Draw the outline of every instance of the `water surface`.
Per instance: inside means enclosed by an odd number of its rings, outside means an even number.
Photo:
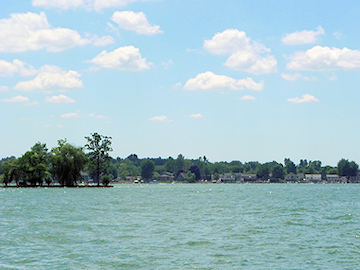
[[[0,269],[360,269],[360,185],[254,184],[213,184],[159,185],[118,185],[108,189],[84,188],[0,189]]]

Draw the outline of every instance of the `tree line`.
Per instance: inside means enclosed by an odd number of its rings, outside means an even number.
[[[12,157],[4,159],[0,162],[0,176],[3,183],[6,186],[13,182],[20,187],[28,186],[33,187],[53,184],[70,187],[76,186],[81,177],[81,172],[85,170],[94,178],[99,186],[101,181],[105,187],[110,183],[112,177],[106,173],[111,163],[111,158],[108,153],[112,151],[111,144],[111,137],[104,136],[97,133],[94,133],[85,138],[87,142],[84,147],[77,147],[69,143],[64,139],[58,140],[58,145],[49,151],[44,143],[38,142],[28,151],[18,158]]]
[[[112,158],[108,153],[112,151],[111,144],[111,137],[101,135],[93,132],[90,136],[85,137],[86,143],[83,147],[77,147],[67,142],[66,139],[58,141],[58,146],[49,151],[45,144],[38,142],[28,151],[19,158],[11,157],[0,160],[0,178],[5,186],[13,182],[18,186],[41,186],[46,185],[76,186],[81,179],[81,173],[85,172],[99,185],[107,186],[112,180],[125,181],[130,178],[140,177],[146,182],[156,179],[165,174],[172,175],[175,180],[180,174],[184,175],[184,180],[191,183],[202,181],[218,180],[221,175],[228,174],[251,174],[256,175],[257,179],[264,180],[271,178],[276,182],[282,182],[286,175],[299,173],[306,174],[320,174],[324,181],[329,174],[344,176],[349,180],[351,176],[356,176],[358,171],[358,163],[341,158],[336,167],[323,166],[320,160],[310,161],[302,158],[297,165],[290,158],[285,158],[283,164],[275,161],[261,163],[254,161],[242,163],[241,161],[221,162],[211,162],[204,156],[197,159],[187,159],[181,153],[175,158],[146,158],[140,159],[136,154],[132,154],[125,158]]]

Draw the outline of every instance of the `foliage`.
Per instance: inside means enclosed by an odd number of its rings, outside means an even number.
[[[284,177],[285,175],[283,166],[281,164],[277,164],[272,167],[272,177],[279,180],[280,179],[284,179]]]
[[[186,181],[190,183],[195,183],[196,181],[196,175],[190,171],[188,171],[186,177]]]
[[[107,175],[102,176],[101,181],[104,186],[108,186],[111,181],[113,178],[111,174],[107,174]]]
[[[65,140],[58,140],[58,147],[52,149],[51,153],[52,155],[52,171],[54,175],[58,181],[62,186],[75,186],[77,181],[81,177],[80,173],[87,161],[86,156],[83,151],[82,148],[78,148],[68,143],[65,138]]]
[[[24,184],[29,184],[32,186],[36,186],[38,183],[41,187],[44,181],[50,177],[50,155],[47,148],[45,144],[38,142],[31,149],[31,151],[26,152],[20,159],[19,157],[18,163],[20,167],[20,174]]]
[[[88,143],[84,147],[89,151],[88,155],[89,161],[88,161],[90,173],[93,176],[96,183],[100,184],[100,178],[101,174],[106,173],[110,165],[111,159],[108,152],[112,151],[111,144],[111,137],[101,135],[97,133],[93,133],[91,136],[85,137]]]
[[[195,175],[195,177],[194,181],[199,181],[201,179],[201,175],[199,167],[195,165],[192,165],[189,169],[189,171]]]
[[[349,162],[348,160],[342,159],[338,162],[337,169],[338,167],[338,175],[341,176],[346,176],[348,182],[350,181],[350,177],[352,176],[356,176],[358,169],[358,164],[357,164],[353,161]]]
[[[149,159],[146,159],[141,162],[141,176],[147,183],[152,178],[155,167],[155,162]]]

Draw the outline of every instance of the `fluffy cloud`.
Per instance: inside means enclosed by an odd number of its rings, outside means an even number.
[[[282,39],[282,42],[287,45],[291,45],[308,44],[316,43],[317,39],[317,36],[322,35],[326,34],[325,33],[324,29],[320,26],[318,28],[317,26],[317,31],[308,31],[310,30],[297,31],[293,33],[286,34]]]
[[[293,98],[290,98],[286,101],[293,103],[303,103],[318,102],[319,100],[312,95],[306,94],[301,97],[302,98],[297,97]]]
[[[59,117],[64,118],[72,118],[77,117],[80,115],[77,113],[65,113],[67,114],[63,114]]]
[[[127,30],[134,31],[138,34],[151,35],[162,33],[164,32],[160,30],[160,26],[156,25],[151,25],[148,21],[146,16],[143,12],[123,11],[122,12],[116,11],[113,15],[111,19],[116,23],[118,24],[120,28]]]
[[[52,28],[50,25],[44,12],[38,14],[29,12],[27,13],[17,13],[11,14],[10,19],[0,19],[0,52],[21,52],[35,50],[45,49],[52,52],[58,52],[76,46],[82,46],[90,43],[91,40],[82,38],[77,31],[65,28]]]
[[[246,95],[242,97],[241,96],[240,100],[245,100],[243,101],[248,100],[255,100],[257,99],[253,96],[249,95]]]
[[[222,75],[216,75],[208,70],[207,72],[199,74],[194,78],[189,79],[186,83],[184,87],[187,90],[241,90],[246,89],[258,91],[263,89],[264,85],[263,82],[257,83],[251,78],[237,80],[233,78]]]
[[[287,69],[300,70],[312,70],[310,71],[319,70],[344,69],[346,70],[355,69],[360,69],[360,50],[352,50],[345,47],[344,49],[316,46],[304,52],[298,52],[288,57],[289,61],[286,67]]]
[[[254,74],[266,74],[276,72],[277,61],[274,56],[270,55],[262,56],[262,54],[271,52],[271,50],[267,48],[262,44],[251,40],[244,31],[240,31],[236,29],[228,29],[220,33],[215,34],[211,40],[204,40],[204,48],[210,53],[218,55],[230,55],[224,65],[236,70],[245,71]]]
[[[126,4],[131,3],[139,1],[140,0],[32,0],[32,5],[38,7],[52,8],[56,8],[65,10],[75,8],[84,8],[88,10],[93,10],[100,11],[105,8],[118,7],[128,5]]]
[[[190,118],[202,118],[203,117],[202,114],[198,113],[199,114],[192,114],[191,113]]]
[[[149,121],[153,121],[164,122],[172,122],[172,120],[170,120],[165,116],[156,116],[151,118],[150,117]]]
[[[307,81],[311,80],[315,80],[315,78],[311,78],[301,75],[303,74],[297,73],[293,74],[293,75],[285,73],[282,73],[281,76],[284,80],[291,81],[295,81],[300,79],[303,80]]]
[[[45,102],[52,103],[75,103],[75,100],[72,99],[64,95],[60,95],[58,96],[46,97],[45,100]]]
[[[2,102],[20,103],[25,102],[29,102],[29,98],[28,97],[24,97],[24,96],[19,95],[14,97],[13,97],[9,99],[2,99]]]
[[[43,90],[47,91],[55,89],[68,88],[81,88],[83,85],[81,80],[79,79],[81,76],[78,72],[70,70],[71,71],[64,71],[60,68],[55,66],[45,66],[40,69],[39,73],[33,80],[18,82],[13,89],[26,91],[39,90]]]
[[[121,47],[111,52],[107,52],[106,50],[102,51],[101,53],[91,60],[87,61],[88,62],[98,65],[105,68],[110,68],[123,70],[136,71],[140,71],[144,70],[149,69],[152,63],[146,61],[146,58],[142,58],[139,49],[132,46],[124,46],[126,47]]]
[[[18,73],[22,76],[29,76],[37,74],[37,72],[34,67],[23,62],[17,59],[16,59],[12,61],[14,62],[9,62],[2,60],[0,60],[0,76],[11,76],[16,73]]]
[[[99,38],[95,36],[94,40],[92,44],[95,46],[104,46],[115,43],[115,41],[113,37],[109,36],[104,36],[100,38]]]
[[[9,89],[9,87],[5,86],[0,86],[0,92],[7,92]]]

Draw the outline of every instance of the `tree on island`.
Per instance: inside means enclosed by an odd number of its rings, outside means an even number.
[[[151,160],[150,159],[146,159],[142,161],[140,167],[141,165],[141,176],[145,181],[146,182],[150,182],[148,181],[152,178],[155,167],[155,163]]]
[[[346,176],[348,184],[350,181],[350,177],[355,176],[357,175],[358,169],[358,164],[357,164],[353,161],[349,162],[348,160],[342,159],[338,162],[337,167],[339,176]]]
[[[74,146],[68,143],[65,138],[65,140],[58,140],[58,147],[52,149],[51,153],[52,163],[52,173],[57,179],[61,186],[66,186],[71,187],[76,186],[77,180],[81,177],[80,173],[87,161],[86,156],[82,149]]]
[[[89,159],[89,167],[90,173],[93,177],[98,186],[100,185],[100,177],[103,173],[107,173],[107,169],[109,168],[111,161],[111,157],[109,156],[109,152],[112,151],[111,144],[111,137],[101,135],[97,133],[94,133],[89,136],[84,138],[89,142],[84,146],[90,152],[87,154]]]

